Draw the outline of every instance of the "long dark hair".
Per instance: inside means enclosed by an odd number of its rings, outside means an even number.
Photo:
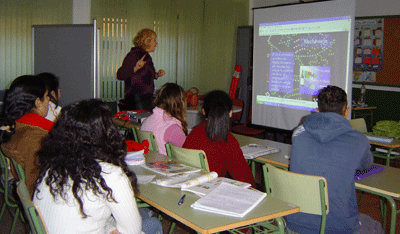
[[[185,134],[187,134],[186,108],[187,102],[187,98],[186,93],[181,86],[174,83],[165,83],[158,92],[154,101],[153,100],[153,105],[159,107],[165,111],[171,116],[177,119],[181,122],[182,129]]]
[[[230,118],[229,114],[232,109],[232,101],[227,93],[221,90],[215,90],[208,93],[205,98],[204,102],[203,107],[205,113],[205,117],[207,118],[206,130],[206,134],[210,141],[218,141],[222,142],[222,140],[227,141],[228,134],[230,130]]]
[[[45,83],[42,79],[35,76],[29,75],[25,75],[16,78],[11,84],[9,89],[5,93],[1,116],[0,121],[0,126],[8,127],[9,130],[0,130],[0,142],[6,142],[10,140],[15,130],[15,121],[19,119],[24,115],[31,111],[35,106],[35,102],[37,98],[44,100],[46,91],[46,87]]]
[[[79,204],[81,213],[84,218],[88,216],[85,213],[81,197],[83,190],[92,190],[94,194],[104,196],[109,202],[116,202],[113,197],[112,190],[106,183],[104,179],[101,175],[102,169],[99,162],[106,162],[122,168],[125,173],[133,178],[132,186],[137,194],[136,175],[128,170],[124,158],[126,154],[126,145],[123,137],[114,123],[112,118],[113,114],[106,104],[102,101],[97,99],[91,99],[78,102],[64,107],[61,112],[60,117],[50,132],[42,141],[42,147],[37,153],[40,162],[39,171],[39,176],[36,182],[36,186],[44,180],[54,198],[58,195],[65,200],[67,199],[68,186],[66,186],[69,180],[72,180],[72,188],[73,196]]]
[[[36,75],[39,77],[43,79],[46,83],[46,87],[48,91],[48,95],[50,99],[50,101],[54,103],[57,107],[59,98],[58,93],[59,95],[59,79],[54,74],[46,72]],[[54,91],[55,95],[55,96],[52,95],[51,91]]]

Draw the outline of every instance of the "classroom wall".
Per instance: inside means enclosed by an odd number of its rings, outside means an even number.
[[[31,26],[43,24],[68,24],[72,23],[72,0],[55,1],[53,0],[43,0],[37,1],[29,0],[7,1],[1,0],[0,3],[0,90],[8,87],[12,80],[21,75],[30,74],[33,72],[31,50]]]
[[[248,17],[248,0],[207,0],[205,5],[204,20],[204,29],[202,43],[202,59],[201,80],[196,82],[202,93],[210,91],[214,89],[222,89],[228,93],[236,61],[236,36],[238,26],[246,25]]]
[[[186,12],[193,12],[185,15],[185,19],[179,21],[185,24],[196,24],[195,30],[186,31],[184,37],[179,37],[180,40],[199,38],[200,50],[184,49],[180,55],[194,54],[193,58],[189,59],[183,58],[181,63],[197,65],[193,67],[201,67],[200,72],[196,71],[185,73],[179,72],[183,78],[194,77],[186,82],[179,83],[188,88],[194,86],[198,87],[201,93],[205,93],[213,89],[222,89],[228,92],[235,63],[236,53],[236,27],[247,24],[249,0],[200,0],[202,6],[193,6],[193,1],[176,0],[172,2],[171,6],[179,5]],[[2,29],[0,36],[0,89],[5,89],[16,76],[32,73],[31,60],[31,33],[30,28],[32,24],[83,24],[92,23],[93,2],[111,2],[104,0],[68,0],[64,1],[44,0],[37,1],[31,0],[20,0],[18,1],[0,1],[0,25]],[[199,7],[201,11],[201,18],[194,21],[192,17],[196,14]],[[144,4],[149,1],[130,0],[128,5],[132,3]],[[140,21],[146,21],[146,15],[140,15]],[[124,2],[116,0],[117,6]],[[150,24],[154,24],[154,20],[148,20]],[[158,8],[160,3],[153,6]],[[159,9],[161,15],[163,9]],[[179,26],[179,30],[184,29]],[[168,58],[164,60],[169,62]]]

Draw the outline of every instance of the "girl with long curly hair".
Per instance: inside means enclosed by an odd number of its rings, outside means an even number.
[[[37,154],[40,160],[39,177],[36,183],[37,187],[34,196],[34,201],[38,206],[42,214],[47,227],[50,233],[141,233],[142,227],[141,217],[136,204],[134,193],[137,193],[136,177],[134,173],[129,171],[124,160],[126,153],[126,145],[123,137],[112,119],[112,113],[108,107],[103,101],[96,99],[91,99],[68,105],[61,110],[61,115],[48,136],[43,139],[41,148]],[[146,231],[146,233],[161,233],[161,225],[155,217],[143,220],[143,227],[151,226],[159,231]]]
[[[160,154],[166,154],[165,143],[170,142],[175,145],[181,147],[185,141],[187,132],[186,112],[187,100],[187,96],[182,87],[174,83],[166,83],[159,90],[153,103],[155,107],[153,110],[153,114],[147,118],[141,126],[141,130],[146,131],[151,131],[155,136],[158,146]]]

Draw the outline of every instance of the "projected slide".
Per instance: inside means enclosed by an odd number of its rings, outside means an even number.
[[[292,4],[255,9],[254,14],[253,78],[252,89],[252,124],[262,126],[289,130],[293,130],[301,121],[304,117],[316,111],[317,105],[317,95],[320,89],[329,85],[335,85],[345,90],[351,101],[351,88],[353,61],[353,56],[355,0],[337,0],[333,1],[324,1],[309,3]]]
[[[262,47],[260,53],[264,53],[264,61],[259,63],[264,63],[263,72],[257,75],[265,75],[265,77],[257,80],[265,81],[257,84],[256,103],[259,105],[277,106],[308,111],[315,111],[317,105],[315,97],[320,89],[330,84],[335,84],[334,77],[338,77],[338,74],[342,74],[342,79],[345,78],[346,67],[338,64],[337,59],[347,55],[348,45],[348,39],[351,23],[350,17],[345,16],[339,17],[273,23],[260,23],[259,28],[258,35],[261,39],[261,43]]]

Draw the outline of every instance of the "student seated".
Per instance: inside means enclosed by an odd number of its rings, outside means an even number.
[[[153,233],[162,234],[161,223],[155,218],[142,219],[136,204],[134,192],[137,192],[136,175],[128,170],[124,158],[126,154],[126,145],[123,137],[114,123],[112,118],[113,114],[106,104],[100,100],[94,99],[77,102],[67,106],[62,109],[60,116],[54,127],[42,141],[42,147],[37,153],[40,163],[37,184],[33,200],[39,207],[49,233],[130,233],[137,234],[143,231],[147,234]]]
[[[45,83],[42,79],[35,76],[25,75],[17,78],[11,83],[10,88],[6,91],[0,125],[1,146],[4,153],[7,157],[12,158],[22,166],[25,172],[27,188],[31,195],[33,194],[34,184],[38,176],[37,163],[37,158],[35,154],[39,149],[42,138],[48,134],[48,131],[52,128],[53,123],[45,118],[48,110],[49,100],[48,94]],[[15,172],[13,176],[17,178]]]
[[[227,93],[220,90],[216,90],[207,94],[205,98],[202,111],[205,116],[206,120],[194,128],[188,136],[183,146],[185,148],[203,150],[206,154],[210,170],[217,172],[220,177],[230,177],[236,180],[249,183],[256,189],[256,184],[251,172],[250,168],[246,162],[243,153],[237,140],[230,132],[230,118],[232,114],[232,101]]]
[[[359,234],[382,233],[381,224],[365,214],[359,214],[356,196],[354,175],[356,170],[363,170],[372,165],[373,160],[368,139],[361,133],[353,129],[349,122],[346,118],[349,112],[347,105],[347,96],[344,90],[338,87],[329,85],[321,90],[318,95],[318,104],[317,113],[308,115],[303,124],[296,128],[292,137],[292,147],[290,161],[290,171],[298,173],[325,177],[327,181],[329,204],[329,214],[327,215],[325,233],[355,233]],[[320,228],[321,216],[302,213],[298,213],[287,216],[287,233],[319,233]]]
[[[59,78],[54,75],[50,73],[41,73],[37,75],[37,76],[43,79],[46,83],[47,91],[48,91],[48,95],[50,99],[49,105],[49,109],[46,118],[47,119],[54,122],[57,118],[61,110],[61,108],[58,104],[59,101],[61,96],[61,90],[59,86]]]
[[[181,147],[185,141],[187,132],[186,111],[187,102],[186,99],[186,92],[178,85],[174,83],[166,83],[159,90],[153,103],[155,107],[151,116],[148,117],[141,126],[141,130],[146,131],[151,131],[155,136],[160,153],[166,155],[165,143],[170,142],[175,145]]]

